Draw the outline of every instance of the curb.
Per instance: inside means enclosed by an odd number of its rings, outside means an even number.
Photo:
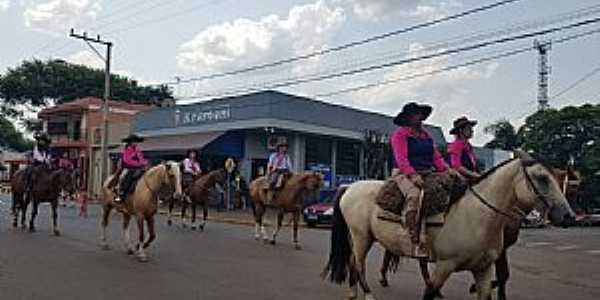
[[[252,226],[256,225],[254,220],[245,220],[236,218],[220,217],[210,216],[210,212],[207,221],[210,221],[218,223],[222,223],[238,225]],[[157,214],[166,215],[168,212],[164,210],[159,210]],[[291,227],[291,221],[284,223],[282,227]],[[271,226],[271,222],[264,220],[263,224],[267,226]],[[300,222],[299,227],[304,228],[309,228],[302,222]],[[175,216],[180,217],[180,212],[175,212],[171,215]]]

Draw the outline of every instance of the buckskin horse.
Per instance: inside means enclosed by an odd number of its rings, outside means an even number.
[[[426,242],[436,263],[430,285],[426,286],[423,300],[433,300],[452,273],[465,270],[471,272],[475,278],[477,290],[477,300],[488,300],[491,295],[492,279],[492,265],[503,251],[503,227],[512,219],[529,212],[539,201],[548,209],[551,222],[555,224],[561,224],[574,218],[574,214],[555,179],[548,169],[523,152],[517,152],[518,158],[507,161],[486,173],[458,200],[450,208],[441,227],[428,227]],[[360,284],[367,300],[375,299],[366,280],[365,269],[366,255],[376,240],[388,251],[401,256],[406,256],[410,238],[409,232],[398,223],[380,219],[381,208],[374,203],[379,189],[383,186],[383,181],[363,181],[352,184],[344,194],[335,202],[329,260],[321,275],[337,283],[343,283],[347,278],[349,272],[350,298],[356,298],[358,291],[356,283]],[[513,211],[521,212],[516,215]]]
[[[510,267],[508,261],[508,251],[518,240],[520,234],[521,222],[521,218],[515,218],[507,222],[503,232],[503,250],[499,257],[495,262],[495,274],[496,278],[492,283],[492,288],[497,288],[497,300],[503,300],[507,299],[506,290],[507,283],[510,276]],[[565,197],[570,203],[580,184],[580,175],[569,166],[569,169],[564,170],[553,168],[551,170]],[[400,257],[386,250],[384,256],[380,272],[380,284],[384,287],[388,286],[387,274],[388,270],[396,271]],[[419,264],[422,277],[427,285],[431,285],[430,276],[426,261],[420,261]],[[543,215],[546,215],[542,204],[535,208],[541,210]],[[474,283],[470,289],[470,293],[476,293],[476,287]]]
[[[218,183],[223,186],[226,176],[226,171],[223,169],[217,169],[205,174],[194,180],[188,188],[184,192],[181,210],[182,225],[186,228],[186,210],[188,205],[191,205],[192,216],[191,217],[191,229],[196,231],[196,209],[197,205],[202,205],[203,211],[203,220],[199,226],[200,230],[204,230],[208,215],[208,209],[210,190],[212,188]],[[167,224],[172,225],[172,212],[176,200],[171,196],[169,204],[169,208]]]
[[[135,188],[132,194],[128,195],[123,204],[116,204],[114,201],[116,195],[110,186],[111,181],[115,175],[111,175],[105,182],[103,186],[103,212],[101,224],[102,229],[101,240],[101,246],[106,250],[110,249],[107,240],[107,234],[106,229],[109,223],[111,210],[115,208],[122,213],[123,219],[123,235],[126,249],[128,254],[134,254],[136,250],[138,260],[144,262],[148,260],[145,250],[156,237],[154,215],[157,213],[159,196],[167,192],[174,192],[174,197],[178,198],[182,196],[181,183],[181,173],[177,162],[164,162],[149,169],[139,178],[135,184]],[[130,243],[130,239],[129,224],[132,216],[136,216],[139,238],[135,250]],[[144,238],[144,220],[148,227],[149,237],[145,242]]]
[[[262,238],[265,243],[269,242],[264,225],[262,220],[267,208],[272,208],[277,210],[277,220],[276,227],[272,235],[271,244],[275,244],[277,236],[282,226],[284,215],[287,213],[292,213],[293,233],[292,241],[296,250],[301,249],[298,239],[298,225],[305,198],[311,193],[316,194],[320,190],[323,180],[321,173],[311,172],[305,172],[292,175],[285,183],[282,189],[277,194],[271,203],[267,203],[267,189],[269,180],[265,176],[259,177],[252,182],[250,186],[250,197],[253,203],[253,210],[255,221],[255,240]]]
[[[29,232],[35,232],[35,219],[38,213],[38,208],[40,203],[47,202],[51,203],[52,217],[52,231],[54,235],[59,236],[60,232],[58,225],[58,201],[61,191],[65,191],[68,193],[73,193],[75,189],[72,173],[64,169],[60,169],[43,171],[39,170],[34,174],[32,174],[34,183],[30,193],[31,199],[25,194],[26,184],[26,169],[21,169],[15,173],[11,181],[12,197],[13,227],[18,227],[19,212],[21,215],[21,226],[25,229],[27,207],[31,201],[33,205],[29,225]]]

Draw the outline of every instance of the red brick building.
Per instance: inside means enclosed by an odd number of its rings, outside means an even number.
[[[102,134],[102,99],[91,97],[86,97],[68,103],[47,108],[38,113],[38,117],[43,123],[43,129],[52,137],[52,149],[54,154],[59,155],[66,152],[75,165],[81,169],[82,178],[81,183],[91,197],[97,196],[101,186],[97,180],[100,176],[100,167],[101,159],[100,155]],[[120,140],[130,133],[130,121],[137,112],[151,110],[151,106],[142,105],[116,101],[109,101],[109,112],[108,116],[109,132],[108,142],[109,150],[116,150],[121,144]]]

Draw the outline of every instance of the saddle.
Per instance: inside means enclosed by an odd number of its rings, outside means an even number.
[[[424,191],[423,202],[421,210],[421,215],[425,218],[447,212],[451,205],[465,193],[467,185],[463,180],[454,177],[448,174],[438,173],[423,174],[424,186]],[[379,192],[376,198],[376,202],[384,211],[382,218],[392,221],[400,221],[402,213],[405,207],[405,198],[393,178],[388,178]]]
[[[130,169],[123,179],[121,183],[120,182],[122,192],[125,197],[129,197],[134,191],[136,184],[139,180],[145,173],[145,170],[140,168],[141,169]]]

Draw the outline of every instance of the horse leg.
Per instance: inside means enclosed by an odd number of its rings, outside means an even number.
[[[473,275],[476,283],[477,295],[477,300],[491,300],[492,282],[491,284],[493,274],[491,264],[482,270],[473,271]]]
[[[103,207],[103,213],[101,223],[102,230],[101,233],[101,245],[102,249],[106,250],[110,249],[109,245],[107,241],[107,227],[110,219],[110,215],[113,208],[111,205],[106,205],[106,203]]]
[[[450,261],[438,261],[435,266],[433,280],[431,280],[431,285],[427,285],[424,295],[422,299],[425,300],[434,300],[439,293],[439,291],[443,286],[449,277],[455,269],[454,263]]]
[[[200,225],[200,230],[203,231],[207,221],[208,213],[208,202],[206,199],[203,204],[203,219]]]
[[[27,210],[29,203],[26,199],[23,199],[20,209],[21,213],[21,226],[23,229],[27,228],[26,223],[26,216]]]
[[[389,283],[387,278],[387,274],[392,258],[392,254],[386,250],[385,252],[380,270],[380,276],[381,276],[379,281],[382,287],[388,287]]]
[[[300,211],[297,211],[293,213],[293,228],[292,241],[296,250],[300,250],[301,248],[298,237],[298,229],[300,217]]]
[[[187,201],[182,201],[181,218],[181,225],[184,229],[185,228],[187,227],[186,212],[188,204]]]
[[[282,209],[278,211],[277,216],[277,222],[276,227],[273,232],[271,243],[271,244],[275,245],[276,243],[276,238],[282,226],[284,214],[284,212]]]
[[[58,211],[57,213],[58,205],[58,200],[55,200],[51,202],[52,216],[53,234],[56,236],[60,236],[60,231],[58,227]]]
[[[148,240],[144,243],[143,247],[144,249],[148,248],[151,243],[155,240],[156,236],[155,227],[155,223],[154,216],[149,216],[145,219],[148,226],[149,235]]]
[[[196,212],[197,204],[196,202],[192,202],[191,205],[192,216],[191,217],[191,228],[192,230],[196,230],[197,229],[196,222]]]
[[[433,286],[429,272],[427,259],[423,259],[419,259],[419,264],[421,275],[427,287],[428,286]],[[435,297],[438,298],[444,298],[443,294],[441,293],[441,289],[437,289]]]
[[[38,207],[39,203],[35,200],[34,199],[33,203],[30,222],[29,226],[29,230],[30,232],[34,232],[36,231],[35,226],[35,219],[38,213]]]
[[[136,216],[137,220],[138,234],[137,253],[137,257],[140,262],[146,262],[147,260],[147,256],[144,249],[144,218],[143,214],[139,214]]]
[[[373,243],[372,237],[367,237],[363,239],[358,239],[354,240],[353,251],[355,255],[355,262],[352,267],[358,275],[358,281],[364,293],[364,300],[375,300],[374,296],[371,293],[371,291],[366,279],[366,257]]]
[[[265,211],[265,207],[257,203],[256,208],[254,212],[255,222],[255,238],[257,241],[261,239],[261,235],[263,239],[263,240],[267,241],[266,233],[263,222],[263,218]]]
[[[505,248],[498,259],[495,263],[496,278],[496,282],[498,289],[497,294],[498,296],[498,300],[506,300],[506,284],[510,276],[510,272],[506,250]]]
[[[349,285],[349,287],[350,291],[347,298],[351,300],[356,299],[358,296],[358,284],[357,286],[358,278],[358,273],[356,270],[356,266],[355,268],[356,262],[355,256],[353,253],[350,258],[350,262],[348,266],[349,280],[348,279]]]
[[[130,226],[131,215],[125,214],[123,214],[123,228],[122,226],[123,231],[123,235],[125,248],[128,255],[132,255],[135,251],[131,244],[130,228],[129,224]]]
[[[172,224],[172,213],[174,206],[175,201],[174,197],[169,197],[168,214],[167,225],[171,226]]]

